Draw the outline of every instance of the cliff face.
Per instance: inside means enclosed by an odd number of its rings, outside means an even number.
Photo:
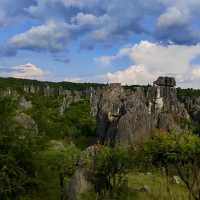
[[[179,118],[189,118],[188,113],[183,104],[178,101],[175,86],[175,81],[173,78],[165,77],[159,77],[157,81],[154,82],[154,85],[146,88],[137,87],[135,91],[126,89],[119,84],[111,84],[99,90],[93,92],[91,99],[93,111],[93,114],[96,114],[97,122],[97,132],[99,143],[114,145],[117,143],[124,144],[131,144],[139,140],[149,134],[152,129],[156,128],[163,129],[168,131],[175,128],[179,128],[176,122]]]
[[[195,96],[189,95],[185,96],[181,94],[178,99],[175,79],[170,77],[159,77],[153,84],[153,86],[149,86],[141,87],[137,86],[133,87],[124,87],[119,84],[102,85],[92,84],[55,83],[50,83],[25,80],[0,80],[0,96],[13,96],[17,98],[19,102],[19,108],[20,112],[29,113],[25,110],[35,109],[39,102],[31,102],[37,100],[38,98],[51,100],[52,102],[56,101],[56,109],[54,114],[64,114],[65,110],[73,103],[78,102],[83,99],[90,99],[91,107],[91,114],[96,117],[97,125],[97,139],[100,143],[114,145],[118,143],[125,144],[131,144],[141,139],[150,133],[154,128],[162,129],[168,131],[175,129],[180,129],[178,122],[182,119],[190,119],[200,123],[200,95]],[[51,110],[49,107],[49,113]]]

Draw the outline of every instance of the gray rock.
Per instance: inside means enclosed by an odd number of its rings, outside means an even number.
[[[25,110],[25,111],[32,108],[32,104],[31,101],[27,101],[25,98],[25,97],[22,96],[19,101],[19,103],[20,109]]]
[[[71,178],[65,191],[65,199],[70,200],[78,200],[81,195],[82,194],[87,192],[91,190],[92,189],[92,185],[91,184],[88,180],[87,177],[87,173],[85,169],[81,168],[77,170],[72,178]]]
[[[20,125],[23,128],[32,132],[37,133],[38,133],[38,129],[37,125],[33,119],[28,115],[24,113],[17,113],[17,114],[14,119],[15,119],[16,123]]]
[[[143,187],[138,190],[141,192],[150,193],[151,191],[149,187],[150,186],[144,185]]]
[[[81,194],[85,193],[94,189],[94,187],[92,183],[91,184],[90,170],[92,170],[95,166],[94,162],[91,163],[90,169],[88,169],[88,165],[86,164],[86,160],[91,159],[89,160],[94,161],[95,159],[96,154],[97,154],[99,149],[99,145],[95,145],[88,147],[82,154],[82,155],[78,163],[78,168],[73,176],[69,181],[64,192],[65,199],[70,200],[78,200]]]
[[[176,83],[175,78],[171,77],[159,77],[155,82],[154,80],[154,84],[158,86],[171,87],[175,87],[176,85]]]
[[[62,141],[52,140],[51,140],[49,144],[52,149],[56,150],[61,151],[65,150],[65,147]]]
[[[177,98],[174,78],[164,77],[160,77],[154,84],[154,86],[150,86],[145,90],[140,87],[133,91],[126,89],[119,84],[111,84],[104,87],[104,88],[93,91],[90,98],[93,116],[96,114],[97,122],[97,134],[99,142],[103,144],[115,145],[119,143],[125,145],[132,144],[139,141],[145,137],[148,136],[152,129],[157,128],[163,129],[167,131],[171,130],[175,128],[179,129],[177,122],[177,118],[189,118],[189,115],[183,104],[179,102]]]
[[[179,185],[180,183],[181,185],[181,180],[179,176],[173,176],[173,181],[174,183]]]

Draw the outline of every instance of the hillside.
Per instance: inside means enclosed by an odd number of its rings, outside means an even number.
[[[62,82],[58,83],[9,78],[0,78],[0,199],[31,199],[35,200],[46,199],[50,200],[65,199],[73,200],[84,199],[164,199],[187,199],[188,194],[191,194],[193,199],[199,190],[197,178],[191,188],[187,178],[186,170],[192,177],[199,169],[198,159],[200,140],[198,136],[200,129],[200,90],[175,88],[175,79],[168,77],[161,77],[151,86],[122,86],[118,84],[111,84],[107,85],[91,83],[80,83]],[[178,166],[180,171],[176,171],[177,166],[173,163],[182,163],[183,159],[185,164]],[[148,168],[145,163],[149,163]]]

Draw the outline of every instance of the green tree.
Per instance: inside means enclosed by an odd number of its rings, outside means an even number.
[[[59,196],[58,198],[63,199],[64,191],[64,186],[66,185],[66,181],[73,175],[76,169],[80,154],[80,150],[73,144],[68,144],[70,145],[66,145],[64,148],[58,149],[60,148],[56,149],[50,148],[40,153],[37,159],[38,167],[38,171],[41,171],[42,175],[47,174],[53,174],[53,176],[50,176],[50,180],[47,179],[47,176],[45,180],[42,180],[43,183],[41,184],[42,188],[41,187],[42,190],[48,186],[49,185],[47,181],[52,181],[51,179],[53,178],[58,180]]]
[[[108,196],[113,199],[117,199],[122,198],[121,195],[127,194],[127,190],[126,192],[123,191],[127,189],[127,174],[130,168],[130,154],[128,149],[126,148],[121,147],[111,148],[106,146],[96,145],[95,149],[90,158],[86,157],[87,163],[88,164],[87,169],[89,169],[89,174],[90,180],[93,184],[95,188],[95,190],[99,199],[103,199],[107,196]]]
[[[0,122],[1,120],[0,127],[0,197],[3,199],[14,199],[19,196],[30,188],[35,184],[35,170],[33,160],[33,155],[37,152],[38,148],[37,143],[37,139],[35,135],[31,134],[25,130],[16,123],[14,119],[16,108],[16,99],[9,97],[0,98]]]
[[[178,175],[182,180],[185,184],[189,192],[189,199],[193,199],[198,200],[200,199],[200,138],[197,136],[190,133],[184,132],[180,134],[171,134],[164,133],[154,135],[151,139],[146,142],[142,148],[141,155],[140,153],[140,158],[143,162],[147,162],[153,166],[157,167],[164,168],[167,176]]]

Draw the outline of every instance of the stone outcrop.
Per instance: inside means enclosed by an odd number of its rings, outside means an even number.
[[[87,180],[87,176],[86,171],[84,168],[79,168],[81,169],[76,170],[75,174],[73,176],[70,180],[68,184],[68,186],[65,192],[65,200],[76,200],[80,199],[81,195],[85,193],[90,191],[92,187],[91,183]]]
[[[64,191],[64,195],[66,200],[78,200],[81,195],[89,191],[94,190],[94,186],[91,180],[91,171],[95,166],[95,158],[101,147],[100,145],[94,145],[89,147],[84,151],[83,151],[79,161],[77,169],[75,173],[69,181]],[[90,167],[88,167],[88,160],[90,160]]]
[[[167,87],[175,87],[176,85],[176,83],[175,78],[171,77],[159,77],[155,82],[154,80],[154,85],[162,86]]]
[[[18,96],[18,94],[16,90],[9,87],[5,89],[0,88],[0,95],[1,97],[12,96]]]
[[[183,104],[178,101],[175,86],[176,84],[174,79],[169,77],[161,77],[156,81],[155,81],[153,86],[143,87],[137,87],[133,90],[127,89],[119,84],[110,84],[100,89],[95,90],[91,89],[90,97],[91,105],[91,114],[96,115],[97,125],[97,137],[98,143],[113,146],[120,144],[126,145],[133,144],[140,141],[145,137],[149,136],[150,132],[155,128],[163,129],[168,131],[172,129],[179,129],[179,126],[177,122],[177,118],[190,118]],[[65,191],[69,200],[77,200],[81,194],[87,192],[93,188],[89,175],[87,167],[84,165],[84,161],[81,158],[77,170],[72,178],[71,178]],[[85,155],[95,161],[95,155],[98,151],[98,145],[93,145],[86,150],[84,154]]]
[[[177,98],[175,85],[176,85],[174,78],[166,77],[159,77],[154,83],[154,85],[146,88],[142,87],[136,87],[135,90],[126,89],[119,84],[112,84],[108,85],[102,89],[97,90],[91,95],[92,113],[97,117],[97,132],[99,143],[114,145],[118,143],[123,144],[132,144],[140,140],[151,132],[152,129],[157,128],[163,129],[168,131],[175,128],[179,128],[176,122],[176,118],[189,118],[187,111],[182,103],[179,102]]]
[[[28,110],[32,108],[32,102],[27,100],[24,96],[22,96],[19,101],[19,105],[20,109],[24,111]]]
[[[37,134],[38,132],[38,127],[35,121],[28,115],[22,112],[23,113],[17,113],[14,119],[17,124],[24,129],[32,133]]]
[[[13,87],[0,88],[0,97],[17,97],[19,100],[19,109],[23,111],[25,111],[32,108],[32,102],[28,100],[24,97],[29,95],[32,96],[42,96],[52,98],[59,98],[60,100],[60,107],[58,108],[58,112],[62,115],[69,106],[70,104],[78,102],[83,99],[89,98],[90,94],[90,90],[89,89],[85,90],[67,90],[60,86],[58,87],[53,87],[47,84],[43,84],[39,86],[40,85],[28,84],[30,85],[25,85],[24,84],[22,88],[11,88]]]

